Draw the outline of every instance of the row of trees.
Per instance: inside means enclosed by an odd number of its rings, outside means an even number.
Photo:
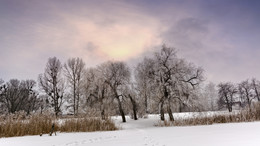
[[[35,90],[37,82],[32,80],[21,81],[13,79],[5,83],[1,80],[0,83],[0,100],[1,112],[13,113],[22,110],[26,111],[27,113],[48,110],[52,110],[56,116],[62,114],[72,114],[75,116],[84,113],[94,112],[99,115],[104,119],[112,115],[121,115],[123,122],[126,122],[125,114],[131,114],[134,119],[146,114],[153,113],[160,114],[160,119],[165,121],[165,112],[169,115],[169,120],[174,121],[173,112],[212,110],[218,110],[219,107],[225,106],[231,111],[234,104],[239,100],[243,106],[247,103],[250,107],[252,101],[259,98],[259,83],[256,79],[244,81],[236,87],[230,83],[222,83],[218,85],[218,92],[213,82],[203,86],[204,77],[203,69],[177,56],[175,48],[170,48],[166,46],[162,46],[161,50],[148,57],[145,57],[134,69],[130,69],[125,62],[117,61],[108,61],[92,68],[86,68],[85,64],[81,58],[74,58],[68,59],[63,65],[57,57],[48,59],[44,72],[38,76],[38,84],[40,91]]]
[[[103,119],[112,114],[120,114],[124,123],[126,120],[125,115],[131,113],[135,120],[139,116],[149,113],[160,113],[162,121],[165,119],[164,115],[165,111],[169,114],[170,120],[174,120],[172,112],[174,108],[179,107],[180,111],[185,107],[191,109],[193,103],[197,97],[196,95],[199,85],[203,80],[203,70],[195,65],[177,57],[175,49],[163,46],[161,50],[157,52],[152,56],[144,58],[136,67],[134,70],[131,70],[126,63],[118,61],[108,61],[94,68],[86,68],[82,59],[76,58],[71,58],[63,65],[57,57],[49,58],[43,73],[39,75],[38,83],[39,87],[44,93],[44,96],[35,90],[36,82],[32,80],[20,81],[16,79],[10,81],[6,83],[1,82],[1,104],[3,111],[11,113],[21,110],[25,110],[29,113],[38,109],[43,110],[52,107],[56,117],[63,111],[68,111],[75,116],[82,112],[86,112],[91,109],[99,112]]]
[[[220,107],[220,108],[225,107],[231,112],[233,108],[233,106],[237,105],[242,108],[247,107],[248,107],[250,111],[252,107],[252,103],[255,101],[260,101],[260,93],[259,95],[260,89],[260,81],[259,81],[254,78],[250,80],[248,79],[237,84],[234,84],[230,82],[224,83],[220,83],[218,86],[219,99],[218,103]]]

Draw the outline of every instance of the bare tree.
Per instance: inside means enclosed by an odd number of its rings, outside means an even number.
[[[137,94],[140,98],[141,101],[140,101],[144,106],[145,107],[141,107],[143,113],[148,114],[151,107],[149,107],[149,100],[151,100],[151,97],[154,91],[153,85],[152,83],[153,81],[151,77],[151,68],[152,70],[154,63],[153,65],[153,60],[149,58],[144,58],[143,61],[138,64],[136,68],[134,74],[135,72],[135,78]]]
[[[88,105],[93,108],[97,108],[100,111],[101,117],[103,120],[107,118],[107,110],[111,107],[109,107],[111,102],[112,102],[110,97],[111,91],[110,93],[109,85],[104,81],[106,81],[104,77],[103,75],[102,77],[102,68],[98,67],[100,68],[91,68],[87,70],[85,78],[85,93],[87,102],[87,106]]]
[[[216,88],[216,85],[214,83],[210,82],[203,88],[202,94],[203,100],[202,98],[200,102],[202,103],[201,106],[202,108],[203,106],[204,110],[208,111],[209,110],[213,111],[217,110],[217,104],[218,96],[218,92]]]
[[[74,116],[75,115],[79,114],[78,113],[80,98],[81,91],[80,93],[80,91],[82,88],[83,77],[85,64],[82,59],[78,58],[70,58],[72,59],[68,59],[67,63],[64,64],[64,68],[65,76],[66,76],[69,83],[72,89],[73,101],[72,105],[73,109]]]
[[[232,112],[232,107],[235,101],[234,99],[235,97],[236,92],[237,94],[237,90],[235,86],[235,85],[229,82],[225,83],[220,83],[218,86],[219,90],[218,88],[219,101],[218,102],[220,107],[226,106],[225,107],[229,110],[227,111]]]
[[[116,99],[118,103],[119,112],[120,112],[122,119],[123,122],[126,122],[125,114],[122,105],[122,101],[124,96],[122,94],[122,87],[129,83],[130,77],[130,70],[127,65],[123,62],[108,62],[103,64],[102,65],[102,72],[105,79],[105,83],[107,83],[111,89],[114,99]]]
[[[45,111],[51,108],[50,101],[49,103],[48,95],[39,95],[38,101],[36,102],[38,102],[37,105],[39,108],[37,109],[39,109],[41,114]]]
[[[0,88],[1,86],[4,82],[5,81],[0,78]]]
[[[5,84],[1,86],[1,95],[0,101],[3,105],[6,110],[10,113],[14,113],[14,112],[23,110],[27,112],[28,115],[31,111],[37,110],[36,105],[37,98],[37,94],[35,90],[32,89],[35,87],[36,83],[34,80],[31,80],[21,81],[17,79],[11,79],[10,81]]]
[[[4,111],[4,109],[5,111],[4,106],[2,102],[3,102],[3,98],[5,93],[4,94],[5,90],[5,85],[3,80],[1,78],[0,81],[0,110],[1,108],[0,113],[6,112]]]
[[[155,99],[159,104],[159,108],[160,116],[161,120],[165,120],[164,114],[165,106],[168,113],[171,121],[175,121],[172,112],[172,108],[171,110],[173,100],[178,99],[182,105],[184,104],[184,100],[189,98],[191,90],[193,90],[202,80],[203,74],[202,76],[203,70],[200,68],[196,67],[192,64],[187,62],[183,59],[179,59],[176,55],[176,51],[174,48],[170,48],[163,45],[161,50],[155,53],[154,57],[150,59],[150,65],[148,71],[148,76],[153,82],[156,92],[157,95]]]
[[[32,89],[36,87],[36,81],[32,80],[27,80],[20,82],[24,85],[22,85],[24,89],[23,90],[25,91],[23,91],[25,95],[26,96],[24,101],[25,101],[23,105],[23,108],[22,109],[28,113],[26,114],[30,114],[31,111],[34,111],[38,109],[39,108],[38,103],[39,102],[38,93],[34,90]]]
[[[44,92],[49,96],[51,100],[51,104],[54,109],[55,115],[58,116],[58,115],[61,111],[61,106],[63,102],[63,98],[64,90],[65,89],[63,80],[61,75],[62,70],[62,66],[60,60],[55,57],[51,58],[49,58],[45,69],[44,73],[39,75],[39,85]]]
[[[255,93],[255,99],[256,97],[259,102],[260,100],[260,92],[259,94],[260,88],[260,81],[256,80],[258,79],[253,78],[251,81],[251,83],[253,90]]]
[[[125,99],[129,99],[130,104],[131,102],[130,107],[132,111],[131,114],[134,120],[138,120],[137,114],[138,110],[137,95],[136,90],[137,92],[135,85],[134,87],[134,83],[129,83],[129,85],[125,86],[125,89],[123,91],[123,97],[124,95]]]
[[[248,81],[250,80],[244,80],[246,81],[242,81],[239,85],[238,83],[238,89],[239,93],[238,91],[240,97],[242,100],[241,102],[243,103],[244,100],[247,104],[250,110],[251,110],[251,104],[252,100],[256,97],[253,94],[253,89],[254,91],[252,84]]]

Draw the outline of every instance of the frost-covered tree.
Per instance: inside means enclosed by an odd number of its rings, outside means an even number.
[[[134,75],[136,84],[136,88],[137,95],[139,98],[140,105],[141,104],[145,106],[141,106],[139,112],[142,112],[142,114],[147,114],[151,112],[152,112],[151,105],[152,95],[154,95],[153,91],[154,92],[155,91],[153,85],[155,84],[152,84],[153,82],[151,75],[152,69],[154,64],[153,63],[154,60],[153,60],[149,58],[144,58],[143,61],[138,64],[134,72]]]
[[[178,58],[176,54],[176,50],[174,48],[170,48],[163,45],[161,50],[159,52],[155,52],[154,56],[150,58],[145,60],[139,64],[149,64],[145,75],[148,77],[149,84],[157,88],[153,88],[155,91],[153,100],[158,103],[161,120],[165,120],[164,114],[165,112],[165,106],[169,116],[170,120],[173,121],[174,119],[172,112],[172,107],[174,100],[178,100],[181,104],[185,104],[189,98],[191,94],[193,89],[202,81],[203,77],[203,71],[201,68],[197,67],[191,63],[189,63],[183,59]],[[144,62],[148,60],[148,63]]]
[[[255,98],[254,93],[254,89],[252,85],[249,81],[250,80],[245,80],[238,84],[238,93],[241,100],[241,101],[242,104],[246,103],[248,106],[250,110],[251,108],[251,104],[253,99]]]
[[[232,112],[233,105],[235,101],[235,94],[238,92],[237,89],[233,83],[227,82],[226,83],[222,83],[218,84],[218,94],[219,98],[218,103],[220,108],[222,108],[224,105],[228,110],[230,112]]]
[[[60,112],[61,114],[61,106],[63,102],[63,97],[65,88],[64,81],[62,77],[62,65],[60,61],[60,60],[55,57],[51,58],[49,58],[47,63],[46,66],[44,73],[39,75],[39,86],[49,97],[51,105],[54,109],[55,114],[57,117]]]
[[[122,105],[123,99],[124,97],[122,93],[124,91],[122,91],[125,85],[129,84],[131,73],[130,75],[130,71],[129,67],[123,62],[118,61],[114,62],[107,62],[101,65],[100,69],[105,80],[105,82],[110,88],[113,95],[112,95],[114,99],[116,99],[118,103],[118,108],[123,122],[126,122],[125,114],[124,109]]]
[[[82,93],[83,77],[85,64],[82,59],[78,58],[70,58],[72,59],[68,59],[66,63],[64,65],[64,73],[71,88],[72,94],[72,96],[69,101],[71,101],[69,107],[72,107],[73,109],[73,114],[76,115],[78,114],[81,94]]]
[[[111,91],[109,86],[106,82],[105,78],[102,73],[102,65],[96,68],[89,68],[86,72],[84,79],[85,79],[84,91],[86,99],[86,106],[97,109],[100,113],[102,119],[106,119],[108,116],[108,110],[110,110],[113,97],[112,99],[111,96]]]
[[[202,104],[200,105],[203,110],[209,111],[209,110],[213,111],[218,110],[218,104],[217,106],[218,96],[218,92],[216,88],[216,85],[214,83],[210,82],[209,83],[205,85],[202,89],[203,89],[202,92],[201,98],[199,98],[199,102]]]
[[[251,83],[251,85],[253,89],[254,95],[258,102],[259,100],[260,102],[260,81],[255,78],[252,78]]]

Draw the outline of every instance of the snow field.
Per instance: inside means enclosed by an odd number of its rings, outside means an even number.
[[[0,146],[118,146],[187,146],[255,146],[260,146],[260,122],[242,123],[218,124],[203,126],[175,127],[155,127],[154,125],[158,123],[159,115],[153,115],[146,119],[140,119],[136,121],[131,119],[127,118],[127,123],[121,123],[121,117],[114,117],[116,124],[120,126],[122,130],[115,131],[97,132],[66,133],[57,133],[57,136],[53,136],[43,135],[42,137],[38,136],[30,136],[6,138],[0,138]]]

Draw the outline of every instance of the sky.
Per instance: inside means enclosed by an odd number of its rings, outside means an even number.
[[[260,80],[260,50],[259,46],[260,36],[260,1],[256,0],[141,0],[72,0],[0,0],[0,78],[6,81],[13,78],[24,79],[33,79],[37,80],[39,74],[43,72],[49,57],[55,56],[63,62],[72,57],[81,57],[85,62],[87,67],[93,67],[108,60],[118,60],[127,62],[132,68],[145,56],[149,56],[154,51],[160,49],[161,45],[165,44],[178,50],[178,56],[196,64],[204,69],[207,81],[211,81],[216,83],[229,81],[234,82],[239,82],[246,79],[254,77]]]

